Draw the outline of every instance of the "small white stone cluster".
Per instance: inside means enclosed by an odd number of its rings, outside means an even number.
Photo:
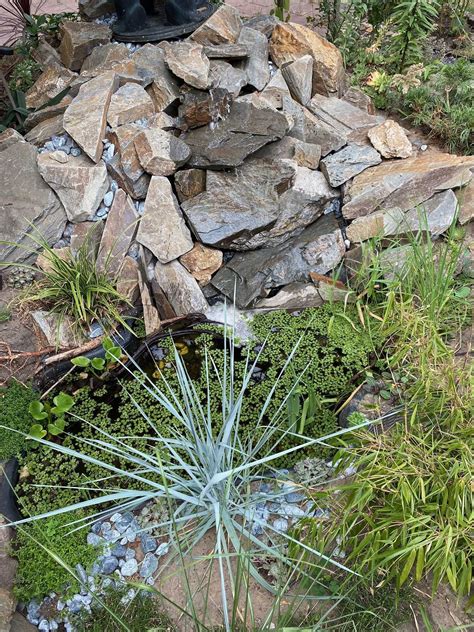
[[[81,591],[65,599],[53,592],[40,602],[32,599],[27,606],[27,618],[30,623],[37,626],[42,632],[52,632],[60,628],[70,632],[75,632],[74,617],[91,612],[95,597],[103,597],[107,591],[124,587],[127,580],[136,575],[139,580],[153,586],[160,559],[169,552],[169,543],[165,541],[159,542],[147,532],[148,527],[131,512],[117,512],[104,521],[96,522],[87,536],[87,543],[97,548],[99,554],[89,573],[79,564],[75,567],[76,574],[81,584]],[[137,589],[131,588],[122,599],[123,606],[129,604],[137,593]],[[141,549],[144,558],[140,561],[136,560],[137,549]],[[55,610],[57,615],[51,616]]]

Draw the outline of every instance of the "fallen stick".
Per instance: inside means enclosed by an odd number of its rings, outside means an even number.
[[[102,344],[103,337],[101,336],[81,346],[65,351],[54,356],[49,357],[44,361],[43,366],[47,366],[54,363],[71,358],[94,349]]]
[[[20,358],[37,357],[54,351],[54,347],[47,347],[47,348],[34,352],[12,352],[8,355],[0,356],[0,362],[5,361],[12,361],[16,360]]]

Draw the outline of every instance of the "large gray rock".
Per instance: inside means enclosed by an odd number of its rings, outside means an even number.
[[[247,85],[247,75],[245,71],[235,67],[223,60],[212,60],[210,64],[210,81],[213,89],[218,89],[225,90],[234,97],[238,96],[242,88]]]
[[[210,64],[209,60],[205,55],[202,45],[189,41],[168,43],[165,49],[165,61],[171,71],[178,77],[182,79],[189,85],[198,89],[206,89],[209,85],[209,76]]]
[[[233,44],[237,41],[242,26],[242,22],[238,12],[234,7],[226,4],[217,9],[217,11],[197,29],[193,33],[190,37],[190,39],[201,44],[206,45]]]
[[[204,91],[190,90],[182,96],[180,105],[178,111],[181,129],[185,130],[199,127],[211,123],[215,124],[228,115],[233,100],[233,96],[230,92],[222,88],[216,87],[209,91]]]
[[[106,273],[110,278],[115,279],[121,269],[133,238],[137,230],[138,218],[133,202],[129,196],[122,190],[120,189],[115,192],[114,200],[106,221],[100,244],[97,260],[97,264],[98,268]]]
[[[78,75],[63,67],[49,66],[38,78],[34,84],[27,92],[25,96],[26,106],[29,110],[34,110],[43,106],[49,101],[53,99],[68,88]]]
[[[146,199],[144,213],[137,234],[137,241],[151,251],[161,263],[165,264],[176,259],[193,248],[193,243],[189,230],[186,225],[177,201],[172,191],[170,181],[164,177],[154,176],[151,180]]]
[[[284,243],[289,238],[299,233],[321,215],[330,201],[338,197],[338,193],[329,186],[321,173],[297,166],[296,162],[288,160],[275,161],[252,159],[232,172],[208,172],[205,192],[183,203],[182,207],[192,228],[200,240],[208,245],[238,250],[250,250],[264,246],[268,247]]]
[[[194,167],[217,168],[238,166],[250,155],[268,143],[283,137],[289,129],[290,125],[286,116],[270,107],[267,102],[253,94],[250,100],[246,97],[237,99],[233,104],[229,116],[212,129],[208,127],[196,129],[187,134],[184,140],[191,147],[192,154],[189,164]]]
[[[108,189],[108,179],[106,165],[102,160],[96,165],[85,156],[74,157],[59,151],[42,153],[38,155],[38,168],[42,177],[54,190],[63,204],[70,222],[79,222],[91,220]]]
[[[170,133],[159,129],[146,129],[135,136],[134,141],[135,149],[141,164],[143,168],[146,172],[156,176],[169,176],[175,173],[177,169],[188,161],[191,155],[191,151],[187,144]]]
[[[436,152],[428,152],[419,156],[397,161],[386,161],[379,165],[366,170],[354,178],[344,192],[344,205],[342,211],[346,219],[351,219],[378,211],[399,208],[404,211],[414,208],[429,199],[434,193],[466,185],[472,178],[471,170],[474,166],[474,157],[466,156],[457,156]]]
[[[209,306],[196,280],[179,261],[176,260],[166,264],[157,263],[155,269],[155,278],[159,286],[166,296],[167,299],[173,308],[177,316],[193,313],[205,313]]]
[[[310,55],[306,55],[298,59],[282,66],[281,71],[284,78],[294,99],[305,107],[311,99],[312,95],[312,85],[313,57]]]
[[[107,121],[111,127],[115,127],[133,122],[140,119],[146,119],[152,116],[155,112],[155,107],[152,99],[142,86],[134,83],[127,83],[119,89],[112,95],[107,115]]]
[[[201,242],[211,246],[229,248],[235,247],[237,242],[246,244],[256,235],[274,226],[278,218],[280,194],[290,187],[295,174],[295,166],[285,161],[274,162],[263,160],[250,160],[234,171],[207,172],[206,191],[182,203],[183,210],[192,229]]]
[[[233,301],[235,288],[237,305],[242,308],[248,307],[258,299],[266,296],[272,288],[284,286],[294,282],[303,282],[309,280],[309,271],[324,274],[336,267],[344,254],[345,248],[343,237],[336,220],[332,215],[325,215],[304,230],[302,234],[291,239],[283,246],[262,249],[238,254],[233,257],[230,262],[213,277],[212,284]]]
[[[135,148],[134,140],[144,129],[140,126],[131,122],[131,124],[123,125],[111,130],[109,134],[109,139],[114,145],[117,153],[112,160],[108,162],[107,166],[113,178],[117,180],[122,188],[135,199],[145,198],[150,176],[146,174],[142,166]]]
[[[241,66],[246,74],[248,84],[252,86],[259,91],[264,89],[270,79],[270,73],[268,61],[268,41],[265,35],[253,29],[247,27],[243,27],[239,35],[238,43],[247,47],[248,51],[248,57],[243,61]]]
[[[24,142],[25,140],[21,134],[12,128],[8,128],[0,133],[0,152],[15,144],[19,142]]]
[[[130,52],[124,43],[110,43],[103,46],[99,46],[93,49],[90,55],[84,61],[81,68],[81,75],[87,77],[94,77],[103,72],[111,70],[119,64],[130,58]]]
[[[456,196],[452,190],[447,190],[435,195],[421,205],[406,212],[398,208],[381,211],[357,218],[347,227],[346,231],[348,239],[353,242],[359,243],[377,236],[381,237],[428,230],[432,237],[437,237],[448,230],[455,218],[458,206],[458,202]]]
[[[12,245],[0,244],[0,262],[20,262],[31,261],[34,257],[34,252],[42,249],[26,236],[39,233],[49,245],[54,245],[61,237],[65,227],[67,218],[63,205],[54,192],[44,181],[38,171],[36,148],[28,143],[17,142],[1,152],[0,165],[0,242],[12,242]],[[20,248],[19,246],[30,248],[33,252]]]
[[[79,71],[84,60],[91,52],[95,47],[106,44],[110,42],[111,34],[110,28],[106,25],[87,22],[80,22],[64,20],[60,26],[61,42],[59,48],[61,59],[64,65],[72,70]]]
[[[288,95],[282,94],[280,98],[282,111],[293,119],[293,126],[289,132],[289,135],[301,141],[316,144],[321,146],[321,153],[324,157],[329,153],[339,150],[347,144],[347,134],[336,130],[325,122],[316,118],[309,110],[298,103]]]
[[[105,135],[107,113],[112,95],[118,87],[118,79],[115,72],[111,71],[96,77],[81,86],[77,95],[64,113],[63,124],[64,128],[76,142],[95,163],[101,159],[103,148],[102,141]]]
[[[270,45],[270,54],[274,63],[279,67],[286,63],[296,60],[308,54],[314,58],[313,71],[313,93],[328,95],[332,94],[341,95],[345,87],[345,77],[343,59],[341,53],[335,45],[329,42],[313,30],[300,24],[280,22],[273,30]]]
[[[385,121],[383,117],[369,114],[361,109],[342,99],[334,97],[327,97],[319,94],[314,96],[308,104],[308,109],[315,115],[317,119],[324,123],[338,133],[350,137],[358,132],[368,130],[375,126],[379,125]]]
[[[374,148],[367,145],[362,145],[350,144],[339,151],[324,158],[320,163],[320,168],[326,177],[331,186],[337,187],[341,185],[370,167],[380,164],[382,160],[380,155]]]

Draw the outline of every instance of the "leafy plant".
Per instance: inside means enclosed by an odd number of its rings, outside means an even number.
[[[7,460],[13,456],[18,457],[25,449],[29,447],[29,442],[21,435],[12,431],[16,430],[26,434],[30,428],[31,422],[31,418],[28,411],[28,407],[31,402],[37,399],[38,394],[32,388],[23,385],[15,380],[11,380],[8,386],[0,389],[0,422],[11,430],[3,430],[0,434],[0,460]]]
[[[396,65],[399,70],[403,70],[409,65],[418,62],[422,57],[422,44],[426,38],[433,30],[439,9],[439,0],[403,0],[396,4],[391,15],[391,21],[396,33],[392,39],[391,48],[393,54],[396,58]]]
[[[34,598],[39,599],[52,592],[65,595],[71,594],[80,590],[80,584],[70,569],[74,569],[77,564],[81,564],[86,570],[92,565],[97,556],[97,549],[86,543],[86,534],[84,530],[72,531],[68,528],[68,522],[71,517],[56,516],[47,519],[39,523],[23,526],[17,529],[15,547],[12,552],[18,560],[18,568],[16,576],[14,591],[15,595],[19,601],[26,602]],[[81,515],[76,513],[74,517],[80,519]]]
[[[28,109],[26,108],[25,93],[20,90],[14,90],[11,92],[12,102],[9,100],[4,100],[2,107],[3,116],[0,120],[0,132],[1,132],[15,124],[21,127],[29,113]]]
[[[105,371],[109,369],[113,365],[115,365],[120,358],[122,353],[122,351],[120,347],[113,344],[112,340],[109,338],[105,338],[102,344],[102,346],[105,352],[104,358],[100,357],[89,358],[85,356],[79,356],[70,361],[75,366],[83,369],[90,370],[92,374],[98,377]]]
[[[177,390],[171,388],[165,376],[156,384],[136,367],[125,367],[141,387],[151,395],[157,408],[164,408],[174,419],[177,426],[167,428],[167,434],[160,432],[146,411],[133,399],[137,410],[150,432],[146,449],[131,448],[128,437],[114,437],[107,431],[100,430],[93,421],[81,419],[81,423],[98,431],[101,438],[90,438],[87,443],[98,448],[98,456],[90,456],[82,451],[40,439],[39,443],[59,453],[99,468],[125,484],[115,484],[113,489],[102,491],[98,480],[98,495],[71,506],[64,507],[16,524],[49,517],[76,509],[86,510],[112,503],[116,510],[130,509],[150,500],[165,503],[169,508],[170,517],[154,527],[168,531],[181,561],[210,531],[215,539],[215,559],[218,567],[225,628],[232,631],[232,619],[236,614],[227,610],[227,596],[235,594],[237,582],[232,562],[235,555],[255,581],[273,591],[272,586],[255,565],[255,557],[269,555],[293,577],[297,564],[284,553],[284,544],[293,541],[291,533],[280,533],[269,522],[261,525],[271,542],[255,537],[249,524],[256,519],[256,504],[285,494],[286,490],[253,495],[252,486],[261,480],[263,472],[272,470],[277,459],[347,432],[342,430],[317,438],[299,437],[294,447],[279,451],[280,442],[288,433],[285,416],[286,404],[298,380],[279,402],[275,411],[270,415],[257,438],[240,434],[240,416],[245,396],[260,357],[258,353],[253,361],[248,351],[246,362],[247,368],[241,380],[237,380],[235,372],[235,339],[225,337],[225,365],[219,370],[205,352],[203,368],[209,394],[211,382],[219,384],[220,392],[217,410],[209,399],[203,404],[198,397],[179,350],[175,347],[173,360],[179,386]],[[260,409],[254,411],[255,428],[261,426],[267,415],[279,381],[290,365],[296,352],[296,347],[289,355]],[[328,563],[345,570],[341,563],[308,547],[312,554]],[[129,464],[128,470],[117,465],[116,455]],[[243,550],[243,539],[251,544],[252,551]],[[109,510],[105,508],[95,513],[96,517]],[[216,436],[214,429],[217,425],[220,429]],[[251,603],[246,610],[251,614]],[[216,424],[215,415],[221,418]],[[229,588],[225,577],[230,578]]]
[[[36,400],[30,403],[29,412],[33,419],[40,423],[33,424],[30,429],[29,434],[32,439],[42,439],[48,436],[53,438],[63,433],[66,426],[65,413],[71,410],[74,404],[74,399],[68,394],[62,392],[53,398],[53,405]]]

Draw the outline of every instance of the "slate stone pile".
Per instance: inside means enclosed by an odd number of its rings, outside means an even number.
[[[263,17],[243,22],[234,8],[224,5],[186,40],[131,47],[112,41],[109,23],[63,22],[61,43],[57,51],[42,41],[36,56],[44,70],[26,97],[30,110],[25,138],[10,129],[0,135],[0,238],[23,244],[32,221],[52,246],[77,249],[92,229],[98,264],[119,280],[119,288],[132,301],[142,300],[147,332],[157,329],[162,319],[194,312],[206,312],[212,303],[235,295],[238,307],[302,307],[320,304],[322,297],[312,280],[335,269],[352,248],[375,235],[394,236],[419,228],[419,205],[425,208],[429,233],[435,238],[445,232],[455,216],[458,200],[463,198],[462,223],[474,217],[472,189],[473,157],[457,157],[414,144],[400,125],[375,113],[368,96],[348,86],[339,49],[305,26]],[[27,259],[24,249],[4,247],[0,257],[13,263]],[[21,187],[10,177],[13,172],[21,179]],[[65,93],[59,103],[47,103]]]

